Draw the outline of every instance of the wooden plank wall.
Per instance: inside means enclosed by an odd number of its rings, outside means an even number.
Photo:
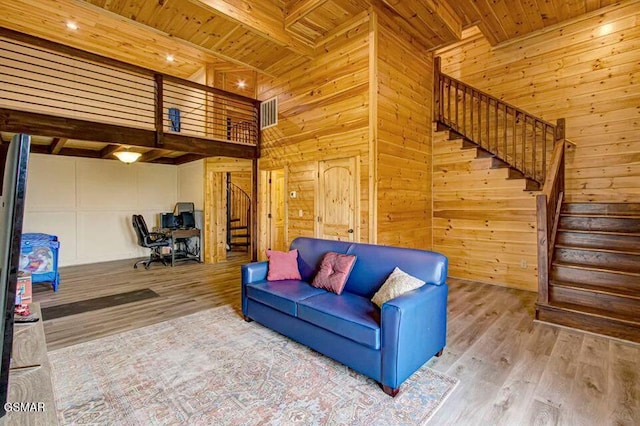
[[[314,236],[315,202],[318,173],[318,162],[324,160],[360,156],[361,191],[360,196],[360,233],[362,242],[368,240],[369,224],[369,152],[368,148],[369,120],[369,49],[368,36],[369,24],[367,20],[335,36],[317,49],[320,53],[312,60],[276,78],[260,76],[258,80],[258,99],[264,100],[277,96],[279,105],[279,125],[263,130],[261,156],[259,170],[286,169],[287,191],[297,191],[297,198],[288,198],[288,244],[297,236]]]
[[[635,82],[640,74],[638,47],[640,40],[640,2],[627,1],[575,20],[534,33],[528,37],[492,48],[484,38],[476,36],[449,49],[437,52],[442,58],[443,72],[490,93],[549,121],[566,117],[566,136],[578,145],[567,154],[567,199],[574,202],[589,201],[640,202],[640,93]]]
[[[392,21],[383,14],[378,14],[377,37],[375,50],[377,74],[377,124],[377,144],[376,148],[377,162],[377,243],[383,244],[427,249],[431,249],[431,183],[431,142],[433,57],[430,53],[422,52],[409,40],[399,36],[399,32]]]
[[[448,141],[448,132],[434,132],[433,143],[433,250],[445,254],[449,259],[449,276],[463,278],[504,286],[535,291],[537,287],[537,242],[534,192],[524,191],[525,183],[523,179],[507,180],[508,169],[490,169],[490,159],[476,159],[476,149],[463,149],[461,140]]]

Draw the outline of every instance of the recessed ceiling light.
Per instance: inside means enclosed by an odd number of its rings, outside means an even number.
[[[245,80],[238,80],[236,84],[238,88],[242,88],[241,89],[246,87],[246,84]]]
[[[166,56],[166,61],[169,62],[173,62],[175,59],[173,55],[170,54]]]
[[[75,22],[69,21],[66,23],[66,27],[70,30],[74,31],[78,29],[78,25]]]

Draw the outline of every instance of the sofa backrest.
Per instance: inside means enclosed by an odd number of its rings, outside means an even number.
[[[310,282],[312,281],[319,267],[321,261],[324,254],[331,251],[345,254],[351,245],[349,242],[344,242],[303,237],[299,237],[294,240],[291,245],[291,249],[298,249],[298,265],[302,280]]]
[[[446,280],[448,263],[446,256],[436,252],[398,247],[333,241],[301,237],[293,241],[291,248],[297,248],[299,252],[298,263],[302,279],[308,281],[313,279],[323,255],[327,252],[331,251],[356,255],[356,262],[345,286],[344,291],[371,298],[384,282],[395,267],[399,267],[403,271],[424,281],[429,284],[438,285],[444,284]]]

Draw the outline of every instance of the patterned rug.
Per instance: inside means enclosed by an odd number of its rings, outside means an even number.
[[[54,351],[49,353],[59,418],[62,425],[248,425],[402,425],[425,424],[458,383],[456,379],[423,367],[404,383],[398,396],[392,398],[383,393],[377,383],[344,366],[254,322],[247,323],[228,305],[154,325]]]

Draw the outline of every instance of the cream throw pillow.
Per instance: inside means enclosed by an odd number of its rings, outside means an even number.
[[[381,287],[372,298],[372,302],[381,307],[386,302],[407,292],[418,288],[425,284],[425,282],[406,273],[397,267],[396,267]]]

